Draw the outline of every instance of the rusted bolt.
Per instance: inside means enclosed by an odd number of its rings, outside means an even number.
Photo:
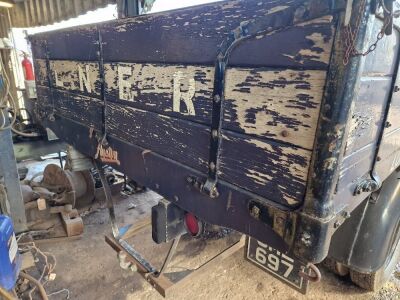
[[[377,162],[381,161],[381,157],[379,156],[377,156],[376,161],[379,161]]]
[[[215,171],[215,167],[216,167],[214,162],[210,162],[209,167],[209,168],[211,171]]]
[[[251,209],[250,213],[251,215],[252,216],[257,219],[259,218],[260,214],[261,211],[259,207],[255,206],[254,205]]]
[[[214,129],[213,131],[212,129],[212,136],[215,140],[216,139],[218,138],[218,130]]]
[[[289,132],[287,130],[283,130],[281,133],[282,136],[284,137],[288,137],[289,136]]]
[[[348,218],[350,217],[350,213],[348,211],[344,211],[342,214],[343,217],[347,219]]]
[[[394,87],[394,91],[395,93],[400,91],[400,89],[397,85]]]
[[[220,95],[216,94],[214,97],[214,101],[217,103],[219,103],[221,99]]]
[[[388,120],[385,124],[385,128],[388,128],[392,126],[392,125]]]
[[[210,196],[211,198],[215,198],[219,196],[219,195],[218,191],[216,187],[213,187],[211,191]]]
[[[276,223],[278,226],[282,226],[284,223],[284,218],[281,217],[277,217],[276,219]]]

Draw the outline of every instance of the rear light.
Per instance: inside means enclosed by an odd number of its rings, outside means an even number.
[[[185,224],[188,231],[192,236],[197,236],[200,234],[201,226],[199,220],[194,215],[190,213],[186,213],[185,216]]]

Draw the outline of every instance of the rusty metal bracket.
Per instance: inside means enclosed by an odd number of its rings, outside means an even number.
[[[301,271],[299,272],[299,276],[300,276],[309,281],[315,283],[320,281],[322,277],[320,270],[313,264],[309,263],[308,265],[307,263],[307,268],[305,268],[309,270],[309,272]]]
[[[363,192],[371,193],[376,191],[380,188],[382,184],[381,180],[376,172],[372,171],[370,176],[372,177],[364,179],[358,183],[354,191],[354,196],[361,194]]]

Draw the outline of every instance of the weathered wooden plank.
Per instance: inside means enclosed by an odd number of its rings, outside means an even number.
[[[290,143],[308,149],[312,150],[325,82],[326,72],[322,71],[267,70],[259,69],[230,69],[227,74],[226,81],[225,96],[227,100],[225,115],[225,128],[256,136],[269,138]]]
[[[101,88],[100,81],[99,64],[96,62],[85,62],[63,61],[56,60],[54,61],[50,61],[50,67],[53,86],[55,88],[78,92],[82,94],[94,97],[99,97]]]
[[[104,44],[103,48],[105,61],[120,61],[158,63],[213,64],[217,56],[219,45],[231,32],[242,24],[271,17],[278,12],[290,10],[299,5],[305,5],[304,1],[295,0],[265,1],[247,0],[249,1],[228,1],[175,11],[148,15],[125,20],[121,20],[99,25]],[[331,17],[328,22],[324,19],[305,28],[296,28],[263,37],[263,42],[261,46],[265,46],[265,52],[273,55],[263,55],[258,42],[245,42],[240,47],[240,51],[246,55],[233,55],[230,62],[234,65],[279,66],[292,66],[320,68],[326,68],[329,55],[332,36]],[[319,8],[323,8],[326,3],[318,2]],[[314,37],[319,39],[317,43],[313,42]],[[280,48],[281,43],[285,43],[285,47]],[[126,51],[127,47],[133,51]]]
[[[54,106],[54,112],[75,121],[98,130],[102,130],[103,102],[100,100],[77,94],[55,89],[51,90],[49,88],[41,86],[37,86],[38,99],[40,108],[45,108],[48,112],[52,112]]]
[[[261,140],[225,131],[222,144],[221,157],[221,179],[225,180],[248,190],[259,194],[271,199],[279,199],[279,202],[288,206],[295,206],[300,204],[304,196],[308,170],[311,155],[311,151],[300,149],[295,147],[285,146],[277,143],[261,141]]]
[[[100,100],[80,95],[69,93],[62,91],[55,90],[53,93],[55,111],[61,115],[98,130],[102,130],[103,102]]]
[[[162,155],[204,172],[207,172],[208,153],[209,141],[209,130],[206,126],[174,118],[143,110],[108,102],[107,105],[107,129],[110,135],[117,137],[130,143],[138,145],[144,148]]]
[[[32,43],[34,56],[35,59],[44,59],[47,57],[53,60],[69,60],[90,61],[94,61],[99,59],[98,53],[99,49],[99,45],[98,40],[99,36],[97,28],[97,25],[86,25],[71,29],[71,28],[38,34],[31,37],[30,39]],[[64,4],[71,2],[69,1],[63,1]],[[45,48],[44,44],[47,44],[47,49]]]
[[[44,86],[48,86],[48,76],[47,71],[46,60],[42,59],[36,59],[32,62],[34,63],[35,75],[36,84],[39,85]]]
[[[326,16],[308,22],[302,23],[280,32],[275,32],[257,36],[256,39],[252,39],[241,44],[235,49],[230,58],[230,63],[234,65],[243,65],[244,62],[247,66],[259,66],[263,63],[268,66],[273,67],[297,67],[320,68],[325,69],[329,63],[334,33],[333,16]],[[258,50],[263,48],[263,52]],[[281,47],[284,43],[285,47]]]

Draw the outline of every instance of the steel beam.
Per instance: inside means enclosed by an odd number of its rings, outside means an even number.
[[[4,130],[0,130],[0,185],[3,188],[0,188],[0,207],[2,212],[10,216],[13,220],[16,232],[25,231],[27,228],[24,204],[20,187],[19,177],[14,153],[11,130],[9,128]],[[4,116],[9,114],[4,110]],[[8,119],[4,121],[8,124]],[[2,189],[5,193],[1,193]],[[1,119],[0,123],[2,123]]]

